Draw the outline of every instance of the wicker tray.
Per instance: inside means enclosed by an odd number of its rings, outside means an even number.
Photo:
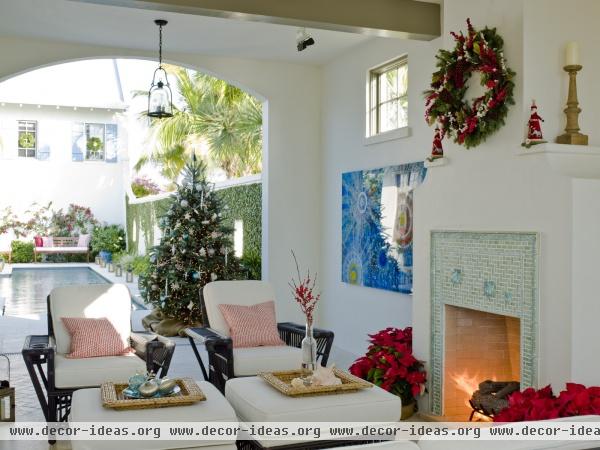
[[[275,372],[271,373],[260,373],[259,376],[280,392],[288,396],[296,397],[303,396],[338,394],[345,393],[372,387],[372,384],[353,375],[347,372],[334,368],[334,374],[343,381],[341,385],[327,386],[310,386],[303,388],[295,388],[290,385],[292,379],[303,376],[303,372],[300,370]]]
[[[174,379],[181,390],[178,394],[171,396],[156,398],[133,399],[127,398],[123,395],[123,390],[129,385],[126,383],[113,383],[111,382],[103,383],[101,387],[101,393],[102,403],[104,407],[119,410],[146,409],[190,405],[197,402],[206,400],[206,397],[198,386],[192,379],[186,378]]]

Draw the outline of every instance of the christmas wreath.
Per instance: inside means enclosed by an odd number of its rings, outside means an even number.
[[[98,137],[92,137],[88,139],[87,144],[87,150],[93,152],[98,152],[102,150],[103,148],[103,144],[102,140]]]
[[[451,33],[457,43],[452,51],[440,50],[436,56],[438,71],[433,73],[430,89],[425,92],[426,100],[426,108],[425,117],[429,124],[437,123],[444,135],[452,136],[455,142],[468,148],[476,146],[501,127],[508,112],[508,104],[514,104],[513,95],[514,84],[512,80],[515,74],[507,65],[503,53],[503,40],[494,29],[475,30],[467,18],[468,35]],[[485,89],[485,93],[469,102],[464,97],[468,87],[467,83],[473,72],[480,72],[481,84]]]
[[[35,138],[33,134],[31,133],[22,133],[19,137],[19,147],[26,149],[30,149],[35,147]]]

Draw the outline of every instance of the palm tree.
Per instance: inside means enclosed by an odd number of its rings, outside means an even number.
[[[175,110],[172,118],[153,120],[150,125],[153,148],[150,154],[141,158],[136,165],[137,171],[149,162],[162,166],[164,175],[172,181],[176,180],[193,146],[200,141],[205,142],[209,149],[210,162],[223,169],[230,178],[261,172],[262,140],[262,106],[257,100],[240,89],[222,80],[200,73],[189,71],[183,68],[176,67],[169,70],[170,74],[175,77],[180,99],[183,107]]]

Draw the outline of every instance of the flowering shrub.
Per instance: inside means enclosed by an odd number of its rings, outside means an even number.
[[[528,388],[521,392],[515,392],[508,397],[509,405],[493,418],[495,422],[509,422],[543,420],[584,415],[600,415],[600,387],[586,387],[580,384],[572,383],[567,383],[565,389],[556,397],[549,385],[541,389]]]
[[[136,197],[139,198],[160,193],[160,189],[158,185],[154,182],[146,177],[136,177],[131,184],[132,190]]]
[[[292,250],[292,254],[296,265],[298,280],[292,279],[290,285],[294,298],[300,306],[302,311],[306,317],[307,324],[312,327],[313,321],[313,316],[314,310],[320,298],[320,294],[315,294],[314,292],[316,284],[316,273],[314,278],[311,278],[310,272],[308,269],[306,277],[301,277],[299,266],[294,252]]]
[[[402,398],[403,402],[409,403],[417,396],[423,393],[425,389],[426,373],[423,369],[423,364],[414,357],[412,351],[412,328],[399,329],[390,327],[370,336],[370,344],[366,355],[356,360],[350,368],[351,373],[376,385]]]

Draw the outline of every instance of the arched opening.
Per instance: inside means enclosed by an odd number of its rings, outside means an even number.
[[[177,177],[157,183],[163,192],[140,199],[133,194],[131,181],[136,177],[135,167],[141,156],[155,144],[139,136],[152,127],[136,117],[142,110],[128,111],[129,90],[147,90],[156,63],[152,58],[127,56],[123,58],[82,58],[36,67],[2,79],[0,83],[0,158],[4,159],[0,167],[2,184],[8,189],[14,187],[15,194],[0,199],[0,210],[9,205],[15,214],[25,214],[34,202],[41,207],[53,202],[52,209],[66,211],[71,203],[89,207],[100,222],[117,223],[127,228],[127,240],[136,247],[131,250],[141,254],[158,241],[157,218],[161,200],[169,195],[167,181],[176,182]],[[253,208],[254,219],[231,216],[231,226],[235,228],[235,255],[244,257],[247,247],[252,247],[251,257],[259,277],[266,267],[266,220],[266,165],[267,141],[266,137],[267,101],[263,96],[231,80],[225,80],[208,71],[170,61],[171,75],[175,79],[185,74],[189,81],[216,80],[237,93],[242,92],[259,106],[261,114],[259,133],[261,145],[258,167],[263,170],[246,173],[238,166],[228,171],[211,160],[214,181],[220,192],[238,191],[226,196],[226,202],[234,201],[241,196],[240,191],[251,190],[250,196],[258,202],[258,208]],[[38,71],[56,71],[60,66],[88,65],[88,72],[79,70],[79,83],[71,83],[72,91],[62,100],[48,97],[59,94],[57,80],[45,75],[32,84],[31,80]],[[13,97],[2,99],[2,86],[9,83],[18,88],[18,78],[30,79],[21,86],[39,86],[46,94],[46,100],[35,98],[34,91],[19,99],[19,89],[11,89]],[[182,155],[210,156],[210,143],[189,140]],[[138,83],[125,86],[122,73],[137,63],[141,64]],[[135,122],[139,128],[136,132],[138,140],[135,150],[127,125]],[[88,101],[75,91],[76,86],[84,86],[92,93],[93,101]],[[10,249],[11,241],[18,237],[12,235],[0,243],[0,253]],[[189,107],[179,91],[176,105],[183,112]],[[110,80],[96,76],[102,64],[110,75]],[[145,166],[160,176],[159,160]],[[116,93],[114,98],[105,98],[109,86]],[[145,100],[143,95],[134,98],[143,105]],[[231,205],[229,209],[238,212],[242,209]],[[52,216],[47,208],[44,213]],[[129,217],[135,211],[136,218]]]

